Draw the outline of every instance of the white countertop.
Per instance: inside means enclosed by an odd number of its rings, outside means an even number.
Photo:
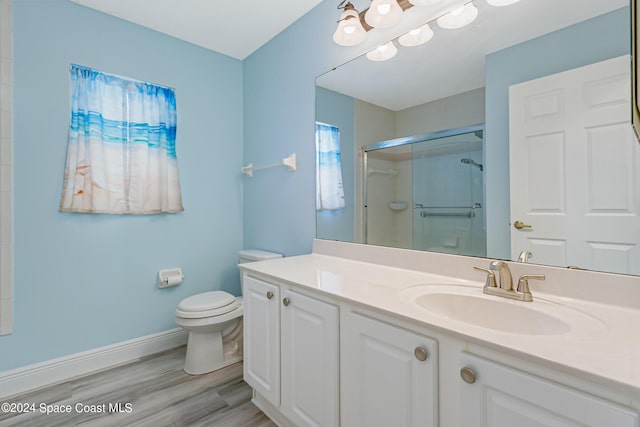
[[[480,274],[477,281],[424,272],[425,266],[418,269],[400,268],[321,254],[305,255],[239,265],[241,269],[296,286],[307,288],[339,300],[361,304],[411,321],[418,322],[426,327],[454,335],[466,340],[494,348],[581,376],[592,381],[604,381],[630,388],[634,394],[640,395],[640,310],[635,307],[625,307],[601,303],[533,290],[534,302],[514,301],[510,304],[552,304],[580,312],[586,321],[580,320],[573,324],[570,332],[557,335],[536,335],[511,333],[485,328],[432,313],[413,303],[406,297],[408,289],[420,285],[447,284],[477,288],[479,295],[482,291],[483,279]]]

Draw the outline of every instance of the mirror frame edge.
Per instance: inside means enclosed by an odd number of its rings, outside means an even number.
[[[638,55],[638,51],[640,43],[638,31],[638,16],[640,4],[640,0],[631,0],[631,45],[632,91],[632,125],[639,143],[640,143],[640,98],[638,95],[638,79],[640,76],[640,59]]]

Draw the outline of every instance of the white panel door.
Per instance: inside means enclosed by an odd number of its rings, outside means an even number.
[[[284,415],[298,427],[313,426],[321,426],[326,427],[339,425],[339,355],[338,308],[333,305],[311,298],[291,290],[283,291],[281,304],[282,322],[282,385],[281,394],[282,400],[281,409]]]
[[[275,285],[244,275],[243,280],[243,336],[244,380],[268,401],[276,407],[280,404],[280,326],[279,287]]]
[[[634,136],[630,121],[630,60],[628,55],[512,86],[509,91],[510,139],[511,256],[515,261],[522,250],[532,251],[536,263],[636,274],[640,274],[640,146]],[[516,220],[528,224],[531,228],[515,229]]]
[[[637,427],[640,420],[637,412],[571,388],[483,359],[467,354],[461,354],[461,368],[469,368],[475,373],[476,381],[471,384],[464,382],[459,376],[459,401],[461,427],[610,427]]]
[[[345,315],[341,328],[341,354],[342,409],[344,426],[353,427],[438,427],[437,394],[437,341],[392,325],[355,313],[350,312]]]

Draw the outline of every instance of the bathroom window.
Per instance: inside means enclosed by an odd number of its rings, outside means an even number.
[[[62,196],[60,210],[64,212],[127,214],[144,214],[173,213],[183,211],[175,147],[176,137],[176,102],[174,89],[103,73],[87,67],[72,65],[70,69],[71,95],[71,118]]]
[[[338,127],[318,122],[316,122],[316,202],[317,210],[334,210],[343,209],[345,205],[342,176],[340,157],[340,135]]]

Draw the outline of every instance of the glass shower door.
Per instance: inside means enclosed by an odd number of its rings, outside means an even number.
[[[363,242],[370,244],[474,256],[486,256],[486,239],[484,213],[484,170],[483,161],[484,125],[476,125],[465,128],[445,130],[428,134],[385,141],[367,146],[363,151]]]
[[[477,256],[486,256],[486,237],[484,226],[483,198],[484,194],[482,155],[483,131],[475,131],[432,140],[427,140],[412,144],[413,174],[413,245],[415,249],[454,254]]]

